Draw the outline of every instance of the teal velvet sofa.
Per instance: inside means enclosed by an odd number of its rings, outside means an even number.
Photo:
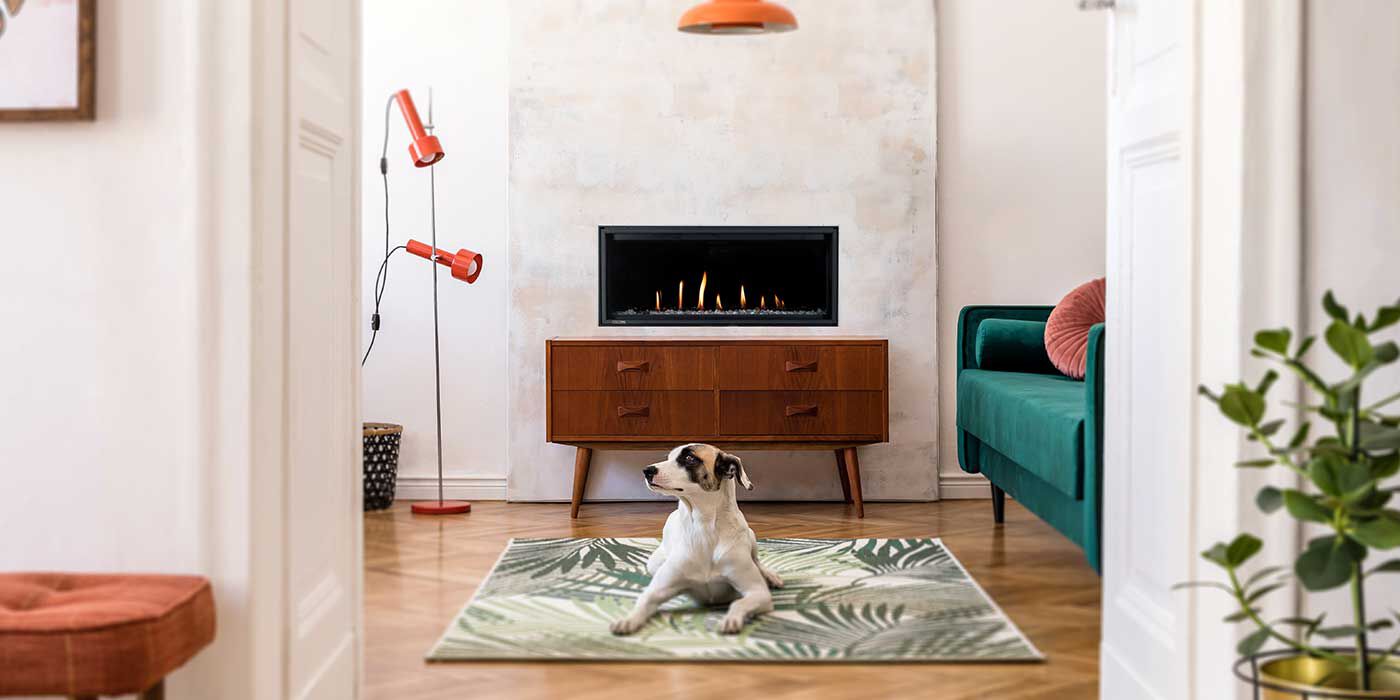
[[[992,484],[994,520],[1003,522],[1005,493],[1081,547],[1094,570],[1100,570],[1101,542],[1103,387],[1104,355],[1103,324],[1094,325],[1089,334],[1085,381],[1064,377],[1050,362],[1043,343],[1045,325],[1053,306],[969,306],[961,310],[958,323],[956,405],[957,444],[960,466],[966,472],[984,474]]]

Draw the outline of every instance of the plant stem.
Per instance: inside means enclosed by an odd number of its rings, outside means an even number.
[[[1353,612],[1358,630],[1355,641],[1358,664],[1358,682],[1360,690],[1370,690],[1371,681],[1370,676],[1371,666],[1369,656],[1366,623],[1364,588],[1364,580],[1360,562],[1355,562],[1351,580],[1351,591]]]
[[[1358,684],[1361,690],[1371,690],[1370,665],[1364,591],[1364,575],[1361,561],[1355,561],[1353,567],[1350,584],[1354,617],[1357,630],[1355,641],[1358,664]],[[1360,386],[1357,386],[1353,393],[1348,425],[1350,456],[1354,463],[1360,456],[1359,438],[1360,408]]]
[[[1320,658],[1324,658],[1347,667],[1353,666],[1345,657],[1312,646],[1300,640],[1294,640],[1278,632],[1271,626],[1261,619],[1249,603],[1240,584],[1235,570],[1231,567],[1227,572],[1233,594],[1244,613],[1258,628],[1266,629],[1271,637],[1296,651]]]

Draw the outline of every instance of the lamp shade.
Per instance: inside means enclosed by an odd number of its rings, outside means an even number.
[[[797,30],[797,22],[793,13],[781,5],[763,0],[712,0],[690,8],[681,18],[678,28],[682,32],[717,35],[728,34],[754,34],[784,32]]]
[[[411,133],[412,141],[409,146],[409,152],[416,167],[428,167],[441,160],[445,155],[440,142],[438,138],[427,133],[422,123],[410,94],[407,90],[401,90],[396,93],[396,97],[405,121]]]
[[[483,256],[479,253],[465,249],[460,249],[455,255],[438,248],[434,257],[432,245],[409,239],[405,249],[410,253],[428,260],[436,260],[439,264],[450,267],[452,277],[470,284],[474,283],[481,273],[483,262]]]

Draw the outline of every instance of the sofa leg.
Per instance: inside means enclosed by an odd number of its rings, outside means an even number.
[[[163,678],[140,695],[140,700],[165,700]]]
[[[994,484],[991,485],[992,502],[994,518],[994,522],[998,524],[1004,523],[1005,495],[1005,491]]]

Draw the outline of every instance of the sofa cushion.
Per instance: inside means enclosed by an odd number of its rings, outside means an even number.
[[[0,573],[0,669],[0,695],[112,695],[145,691],[213,640],[215,629],[214,601],[208,580],[195,576],[43,573]]]
[[[1087,351],[1089,331],[1094,325],[1105,322],[1106,312],[1106,278],[1098,278],[1077,287],[1064,297],[1051,313],[1046,323],[1044,344],[1051,362],[1065,375],[1082,380],[1086,374]]]
[[[957,425],[1066,495],[1075,498],[1082,498],[1083,433],[1086,407],[1084,383],[1058,375],[968,369],[959,373],[957,385]]]
[[[977,327],[974,350],[976,366],[980,369],[1057,374],[1058,370],[1050,361],[1044,346],[1046,323],[1037,321],[993,318],[982,321]]]

